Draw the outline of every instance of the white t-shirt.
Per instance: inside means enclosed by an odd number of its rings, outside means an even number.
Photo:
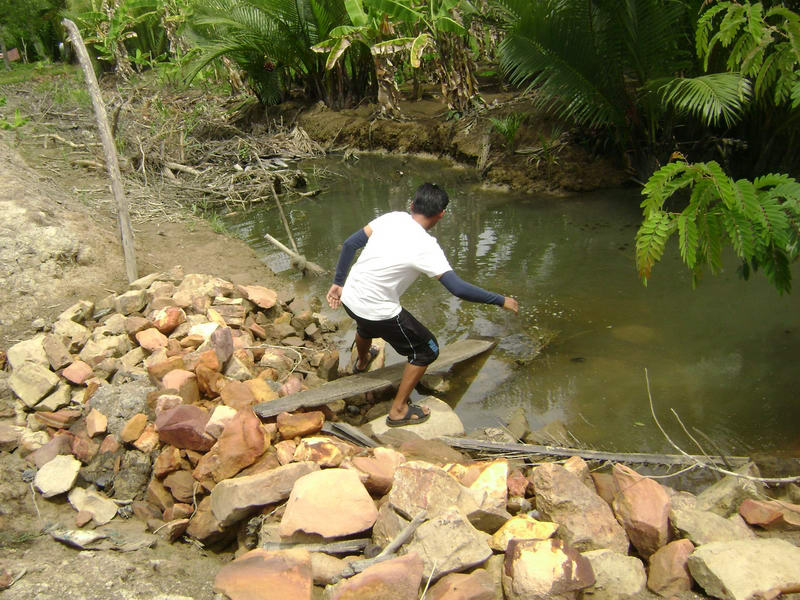
[[[421,272],[431,277],[440,275],[452,269],[436,239],[432,236],[406,212],[391,212],[378,217],[369,223],[372,232],[357,261],[350,271],[343,288],[341,300],[352,311],[360,317],[370,320],[384,320],[394,317],[401,312],[400,297]]]

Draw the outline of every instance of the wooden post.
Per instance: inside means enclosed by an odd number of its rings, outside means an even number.
[[[127,201],[123,189],[116,150],[109,125],[106,111],[95,74],[81,35],[73,21],[63,18],[62,23],[69,32],[70,38],[78,56],[92,100],[99,132],[104,151],[107,170],[111,180],[112,190],[117,206],[117,212],[126,271],[129,282],[133,282],[138,278],[132,230],[130,220]]]

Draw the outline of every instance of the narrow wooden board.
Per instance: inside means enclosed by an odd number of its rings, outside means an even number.
[[[376,391],[395,385],[400,381],[406,363],[398,363],[375,371],[343,377],[313,389],[297,393],[275,400],[254,405],[254,410],[260,418],[268,418],[284,412],[291,412],[300,408],[316,407],[338,400],[369,392]],[[495,347],[497,340],[489,338],[470,338],[456,341],[442,348],[438,358],[429,368],[429,372],[441,371],[455,364],[484,353]]]
[[[521,456],[544,456],[567,457],[578,456],[586,460],[598,460],[637,464],[688,465],[699,463],[706,464],[710,462],[720,464],[726,461],[734,467],[740,467],[751,460],[747,457],[730,457],[679,455],[636,453],[614,453],[599,451],[517,443],[502,443],[455,437],[443,436],[438,439],[454,448],[489,453],[509,455],[513,454]]]

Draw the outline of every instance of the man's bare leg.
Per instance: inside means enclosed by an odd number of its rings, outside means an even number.
[[[370,358],[369,353],[372,343],[372,338],[365,338],[356,333],[355,338],[355,343],[358,355],[358,359],[356,364],[356,368],[361,371],[367,368]]]
[[[392,403],[389,413],[389,418],[396,420],[405,418],[408,408],[408,399],[411,393],[426,371],[427,365],[423,366],[415,365],[408,363],[405,367],[396,395]],[[422,410],[427,414],[431,411],[428,407],[422,407]]]

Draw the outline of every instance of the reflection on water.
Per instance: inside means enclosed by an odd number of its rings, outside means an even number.
[[[656,266],[647,289],[639,283],[633,264],[633,239],[640,220],[638,189],[622,190],[560,198],[517,195],[482,189],[473,172],[434,161],[363,156],[354,165],[326,160],[323,165],[341,174],[323,181],[324,193],[285,208],[300,251],[333,272],[341,241],[376,216],[390,210],[406,210],[415,188],[426,180],[441,184],[452,196],[446,217],[433,229],[454,269],[468,282],[519,298],[521,310],[518,317],[497,308],[463,302],[449,295],[437,281],[421,277],[404,296],[404,305],[435,332],[442,344],[470,335],[496,336],[502,342],[480,370],[466,366],[458,371],[460,382],[449,397],[468,429],[495,425],[517,407],[524,407],[533,429],[561,419],[575,437],[588,446],[619,451],[674,452],[652,421],[645,376],[646,369],[659,421],[687,451],[696,452],[671,411],[675,412],[690,432],[694,427],[718,446],[706,451],[740,454],[756,450],[784,450],[800,455],[800,403],[796,399],[796,357],[800,356],[800,296],[780,297],[761,276],[744,283],[737,278],[733,260],[719,277],[708,277],[693,291],[688,273],[675,253]],[[230,223],[265,256],[275,250],[262,239],[267,232],[281,240],[286,236],[274,206],[265,206]],[[297,283],[322,298],[331,281],[325,277]],[[543,353],[533,361],[524,359],[524,344],[547,340]]]

